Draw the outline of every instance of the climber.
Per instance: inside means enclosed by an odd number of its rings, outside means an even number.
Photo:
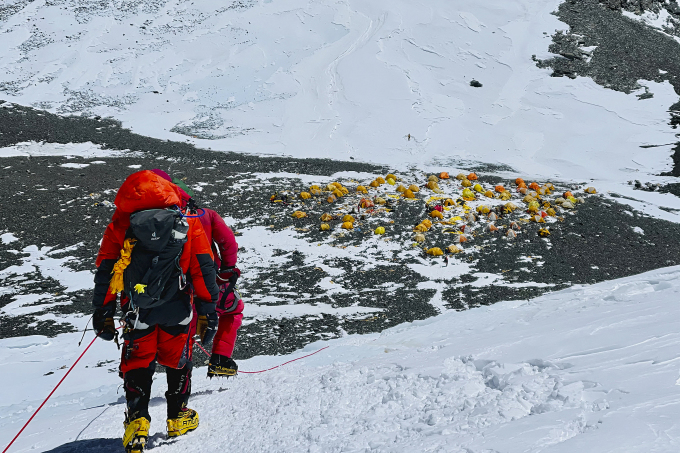
[[[236,375],[238,367],[232,357],[238,330],[242,323],[244,303],[235,288],[237,279],[241,276],[240,270],[236,267],[238,247],[234,234],[219,214],[213,210],[206,208],[201,208],[200,220],[212,249],[217,275],[217,283],[220,288],[220,293],[217,306],[217,312],[219,316],[219,323],[214,339],[207,373],[208,377]],[[153,169],[154,173],[179,186],[183,206],[195,206],[193,199],[194,194],[184,182],[176,178],[171,178],[169,174],[159,169]],[[195,329],[204,344],[208,345],[213,339],[209,332],[206,337],[205,333],[210,321],[205,315],[197,316]]]
[[[204,337],[214,336],[217,325],[215,308],[219,293],[211,248],[200,221],[194,216],[182,211],[182,195],[179,188],[154,172],[146,170],[131,174],[121,186],[115,198],[116,211],[104,234],[96,263],[93,326],[98,336],[105,340],[118,339],[113,320],[116,310],[116,299],[119,292],[123,319],[123,335],[124,343],[120,367],[127,403],[123,441],[127,453],[143,452],[147,441],[151,419],[148,408],[153,375],[157,362],[166,367],[168,387],[166,394],[168,437],[175,437],[195,429],[199,421],[198,414],[187,406],[191,390],[191,362],[192,320],[194,311],[207,320]]]
[[[205,232],[211,243],[217,271],[217,283],[220,287],[220,294],[217,306],[217,312],[219,316],[219,325],[213,343],[208,369],[208,377],[221,376],[232,376],[236,374],[238,368],[232,357],[238,330],[242,322],[244,304],[235,286],[241,272],[236,266],[238,246],[234,234],[221,217],[213,210],[205,209],[205,215],[200,218]],[[205,317],[199,316],[197,330],[200,337],[204,337],[203,330],[207,328],[209,322]]]

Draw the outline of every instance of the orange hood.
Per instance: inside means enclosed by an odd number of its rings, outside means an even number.
[[[181,198],[180,189],[174,184],[168,181],[150,170],[144,170],[132,174],[125,180],[118,191],[114,203],[119,210],[126,213],[132,213],[140,210],[149,209],[162,208],[181,204]]]

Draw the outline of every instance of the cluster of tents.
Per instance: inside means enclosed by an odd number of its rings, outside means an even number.
[[[426,254],[434,256],[464,252],[463,244],[481,236],[496,235],[512,240],[522,233],[525,224],[530,222],[539,224],[538,235],[545,238],[549,237],[551,225],[564,220],[564,214],[574,213],[579,204],[585,203],[587,196],[598,193],[593,187],[559,193],[552,183],[525,182],[521,177],[508,184],[486,184],[474,173],[460,173],[452,178],[447,171],[436,174],[405,177],[399,177],[393,173],[377,177],[368,183],[354,180],[312,186],[299,192],[278,193],[271,197],[272,203],[283,202],[286,207],[293,206],[295,210],[291,215],[298,219],[318,219],[320,231],[343,236],[347,233],[385,235],[403,238],[414,245],[421,246],[427,243],[448,244],[441,247],[425,247]],[[418,203],[423,205],[420,218],[415,218],[413,224],[395,224],[391,214],[402,203]],[[433,233],[439,233],[436,239],[430,239]]]

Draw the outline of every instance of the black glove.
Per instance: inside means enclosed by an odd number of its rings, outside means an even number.
[[[114,323],[113,317],[115,313],[115,307],[112,309],[108,307],[100,307],[95,310],[92,321],[94,332],[102,339],[106,341],[110,341],[117,337],[117,332]]]
[[[218,317],[216,312],[213,312],[206,315],[199,315],[198,319],[197,328],[197,333],[203,345],[210,344],[213,340],[217,331],[218,323]]]

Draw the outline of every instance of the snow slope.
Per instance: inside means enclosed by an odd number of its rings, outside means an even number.
[[[202,416],[198,432],[172,442],[164,438],[164,382],[157,378],[152,403],[152,444],[158,452],[214,452],[224,448],[234,451],[321,452],[395,452],[412,451],[486,453],[599,451],[604,452],[665,452],[678,450],[680,401],[678,390],[680,369],[680,311],[677,300],[680,289],[680,267],[672,267],[629,278],[556,292],[527,302],[506,302],[462,312],[451,312],[423,321],[401,325],[380,334],[354,336],[313,344],[289,357],[259,357],[239,363],[242,370],[260,370],[330,345],[320,353],[272,371],[223,381],[205,379],[203,367],[195,372],[193,406]],[[98,342],[16,444],[12,451],[95,452],[118,452],[124,399],[115,391],[120,382],[113,371],[117,353],[113,344]],[[6,444],[65,371],[59,367],[70,364],[78,353],[76,333],[51,338],[31,337],[0,340],[0,360],[17,374],[3,385],[0,445]],[[107,360],[114,361],[98,368],[96,364]]]
[[[598,86],[591,79],[548,78],[549,71],[537,68],[530,56],[545,57],[553,30],[568,28],[552,14],[561,0],[477,0],[416,2],[400,0],[314,2],[306,0],[243,0],[228,2],[166,0],[117,2],[86,2],[9,0],[7,11],[17,11],[0,22],[3,45],[0,49],[0,88],[7,100],[63,113],[85,113],[116,117],[136,132],[162,138],[187,140],[212,149],[308,157],[353,158],[403,167],[430,163],[475,162],[506,164],[527,175],[582,181],[592,179],[608,189],[630,179],[655,175],[669,167],[670,146],[641,150],[640,145],[662,145],[675,141],[665,110],[678,99],[669,84],[645,83],[656,96],[643,100]],[[473,77],[483,83],[482,89],[469,86]]]
[[[167,0],[111,2],[7,0],[0,11],[0,87],[2,99],[60,113],[114,116],[135,132],[221,150],[372,161],[397,169],[414,166],[420,169],[461,168],[479,163],[509,166],[522,176],[580,182],[590,180],[601,192],[614,191],[636,199],[625,201],[653,215],[676,220],[678,215],[647,206],[680,207],[673,195],[634,191],[626,185],[627,180],[666,181],[655,175],[669,167],[670,145],[644,149],[639,145],[659,145],[675,141],[666,110],[677,98],[669,84],[645,83],[656,96],[645,100],[602,88],[588,79],[548,78],[549,71],[536,68],[531,56],[545,57],[552,31],[567,28],[551,14],[559,0],[366,1],[242,0],[231,2]],[[356,336],[310,345],[290,357],[259,357],[239,363],[244,371],[266,368],[330,345],[325,351],[272,372],[208,382],[197,369],[192,404],[202,415],[201,431],[173,442],[164,438],[163,376],[154,386],[152,444],[159,452],[231,450],[249,452],[415,451],[485,453],[602,451],[659,452],[678,451],[679,311],[677,307],[679,267],[610,282],[557,292],[526,302],[508,302],[464,312],[452,312],[373,335]],[[118,352],[111,343],[98,342],[10,451],[120,452],[123,400],[116,371]],[[9,441],[82,350],[76,333],[50,338],[33,336],[0,340],[0,361],[12,375],[3,381],[0,403],[0,446]],[[53,258],[49,247],[31,249],[21,268],[50,272],[75,287],[84,283],[64,266],[69,258]],[[0,150],[0,155],[109,154],[90,144],[62,146],[27,143]],[[36,300],[22,299],[5,309],[19,315],[32,312]],[[258,230],[245,231],[244,241],[262,241]],[[480,89],[468,85],[473,78],[483,83]],[[85,318],[72,318],[75,325],[84,327]],[[3,242],[15,237],[4,232]]]

